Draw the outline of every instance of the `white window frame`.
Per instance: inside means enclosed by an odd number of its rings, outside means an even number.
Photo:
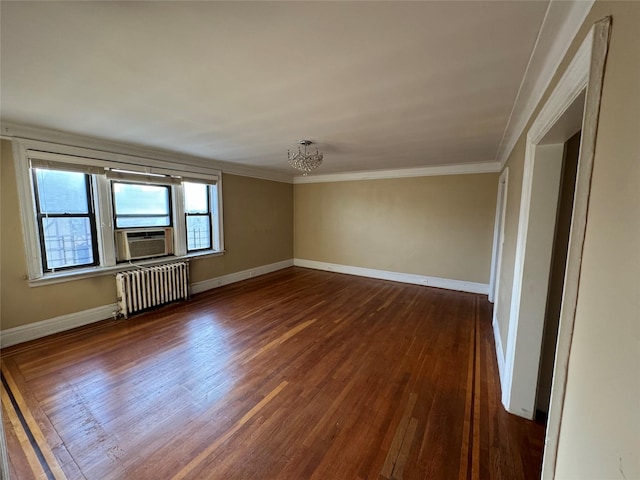
[[[218,226],[215,221],[218,210],[219,200],[219,191],[217,183],[212,183],[191,178],[185,178],[182,182],[191,183],[199,183],[204,185],[208,188],[209,208],[209,215],[208,213],[211,231],[211,248],[194,250],[188,253],[195,253],[210,250],[210,249],[217,250],[219,243],[219,235],[217,235]],[[188,249],[186,226],[187,216],[186,211],[183,204],[182,220],[185,225],[185,248]],[[184,202],[184,194],[181,197]]]
[[[159,175],[165,175],[173,179],[171,188],[172,218],[174,237],[174,256],[135,262],[142,265],[203,256],[224,254],[222,194],[222,175],[219,170],[197,165],[185,164],[51,143],[35,140],[13,138],[12,142],[27,267],[27,278],[32,286],[106,274],[132,267],[128,264],[116,264],[115,233],[111,188],[111,181],[106,174],[92,174],[92,185],[94,189],[99,266],[65,270],[61,272],[45,273],[40,249],[33,181],[31,173],[31,160],[58,162]],[[217,197],[212,205],[212,233],[214,237],[211,249],[187,253],[183,187],[181,182],[194,180],[216,186]]]
[[[90,172],[77,171],[72,167],[68,170],[59,168],[51,170],[32,164],[31,172],[32,182],[34,186],[34,209],[36,213],[36,220],[39,237],[40,252],[44,269],[48,274],[70,269],[92,268],[99,264],[98,219],[96,212],[95,190],[93,176]],[[58,267],[52,266],[47,248],[45,220],[49,218],[71,218],[66,215],[72,215],[72,218],[86,218],[89,222],[91,242],[92,259],[91,263],[64,265]],[[44,185],[39,185],[44,179],[38,178],[36,170],[43,171],[79,174],[83,176],[83,180],[86,190],[85,203],[87,212],[49,212],[47,203],[44,199]]]

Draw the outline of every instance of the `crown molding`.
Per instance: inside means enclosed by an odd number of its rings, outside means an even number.
[[[93,137],[55,130],[6,122],[2,122],[0,130],[2,139],[7,140],[19,139],[24,140],[32,140],[117,154],[176,163],[189,166],[195,166],[220,170],[224,173],[286,183],[292,183],[294,176],[270,170],[200,157],[166,150],[150,148]]]
[[[334,182],[400,178],[429,176],[437,176],[486,173],[496,173],[500,171],[500,163],[493,161],[491,162],[447,165],[429,166],[413,168],[382,170],[359,171],[353,172],[307,176],[295,176],[292,183],[296,184]]]
[[[579,30],[596,0],[575,0],[570,2],[551,0],[519,89],[511,114],[503,135],[496,157],[502,169],[548,87]],[[551,44],[544,45],[542,40],[549,37],[553,38]],[[560,23],[555,27],[554,22]]]
[[[55,130],[3,122],[0,131],[3,140],[27,140],[114,154],[175,163],[190,166],[218,169],[224,173],[286,183],[314,183],[411,177],[485,173],[500,172],[500,164],[496,161],[479,163],[430,166],[412,168],[348,172],[342,173],[294,177],[290,175],[263,169],[158,149],[149,148]]]

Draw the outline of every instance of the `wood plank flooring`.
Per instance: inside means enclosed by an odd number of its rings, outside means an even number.
[[[107,321],[2,350],[2,411],[12,479],[334,479],[338,480],[483,479],[539,479],[544,425],[511,416],[502,410],[491,326],[491,304],[482,296],[293,267],[198,295],[188,301],[125,320]]]

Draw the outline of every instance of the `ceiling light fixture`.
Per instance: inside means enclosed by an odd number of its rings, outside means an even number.
[[[306,148],[314,142],[307,140],[298,140],[299,145],[298,152],[291,153],[288,149],[288,162],[292,167],[302,171],[304,176],[321,165],[323,158],[323,153],[318,151],[317,148],[315,153],[308,153]]]

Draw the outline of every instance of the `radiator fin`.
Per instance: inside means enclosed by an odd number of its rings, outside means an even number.
[[[188,262],[177,262],[122,272],[116,274],[116,283],[120,312],[126,319],[131,314],[174,301],[188,299]]]

